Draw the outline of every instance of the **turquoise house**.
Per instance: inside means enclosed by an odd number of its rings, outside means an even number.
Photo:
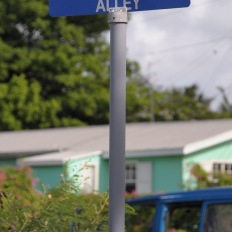
[[[126,174],[125,185],[126,192],[135,192],[139,194],[176,191],[183,189],[183,184],[189,180],[191,168],[194,163],[198,163],[202,165],[206,171],[218,170],[232,174],[232,119],[216,120],[173,122],[133,123],[126,125],[126,163],[125,170]],[[83,190],[87,192],[94,190],[104,192],[108,190],[109,154],[109,128],[107,124],[102,126],[95,126],[72,128],[46,129],[15,132],[4,132],[0,133],[0,165],[13,164],[18,165],[22,163],[32,166],[35,174],[43,183],[52,187],[60,180],[60,174],[63,173],[64,165],[67,164],[68,173],[72,175],[77,172],[80,176],[80,185]]]

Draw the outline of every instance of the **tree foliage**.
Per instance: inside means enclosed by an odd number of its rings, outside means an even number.
[[[218,89],[222,97],[222,101],[219,107],[219,110],[223,117],[227,118],[231,118],[232,116],[232,102],[230,102],[229,98],[226,93],[225,89],[221,87],[218,87]]]
[[[109,120],[109,76],[110,56],[109,45],[102,33],[109,29],[106,15],[51,18],[48,13],[48,2],[44,0],[9,0],[0,2],[0,111],[0,130],[14,130],[89,125],[94,124],[107,124]],[[199,91],[196,85],[180,89],[175,88],[170,90],[154,89],[154,109],[150,109],[151,87],[146,79],[141,75],[138,63],[131,61],[127,61],[127,99],[126,118],[127,122],[150,121],[150,111],[153,110],[157,121],[201,119],[220,117],[210,110],[210,99],[205,98]]]
[[[108,94],[109,52],[109,46],[100,34],[108,29],[107,16],[69,17],[51,18],[48,14],[48,2],[44,0],[18,0],[0,1],[0,9],[1,13],[0,26],[0,107],[1,129],[6,130],[51,127],[81,125],[92,123],[100,123],[108,120]]]
[[[83,125],[90,124],[104,124],[109,122],[109,45],[101,34],[109,28],[106,15],[74,17],[67,17],[51,18],[48,14],[48,2],[44,0],[18,0],[0,1],[1,20],[0,24],[0,130],[12,130]],[[139,77],[139,66],[134,62],[128,62],[127,68],[129,101],[127,112],[129,121],[137,120],[140,116],[130,116],[139,111],[143,111],[143,104],[144,100],[141,96],[144,88],[133,81]]]
[[[173,88],[169,90],[161,92],[155,92],[155,115],[157,120],[166,121],[170,120],[181,121],[179,120],[204,119],[215,118],[219,115],[210,109],[210,104],[212,99],[204,97],[204,95],[199,92],[198,86],[196,84],[183,88]]]
[[[127,62],[127,84],[126,91],[127,91],[126,98],[126,118],[127,122],[149,121],[150,105],[150,96],[149,89],[150,87],[148,81],[140,74],[140,70],[139,65],[135,62]]]

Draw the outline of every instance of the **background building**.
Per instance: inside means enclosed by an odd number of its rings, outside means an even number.
[[[194,163],[200,163],[207,171],[218,170],[232,174],[232,119],[225,120],[215,120],[172,122],[134,123],[126,125],[126,191],[130,192],[134,191],[139,194],[146,193],[178,191],[183,189],[183,184],[189,179],[191,168]],[[60,175],[64,170],[64,165],[67,164],[67,170],[70,176],[77,172],[80,176],[80,181],[81,187],[87,191],[97,190],[103,192],[108,190],[109,144],[109,127],[106,125],[102,126],[93,126],[72,128],[50,129],[10,132],[4,132],[0,133],[0,165],[18,165],[22,163],[32,166],[35,174],[43,183],[52,187],[60,180]]]

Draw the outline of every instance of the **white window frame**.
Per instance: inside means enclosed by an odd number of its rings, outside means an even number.
[[[217,162],[213,162],[212,169],[213,172],[216,176],[218,172],[223,173],[230,175],[232,175],[232,162],[228,162],[218,161]],[[229,166],[229,170],[228,168]]]

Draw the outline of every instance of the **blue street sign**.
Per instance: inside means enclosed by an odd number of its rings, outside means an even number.
[[[129,12],[141,11],[152,10],[164,9],[177,8],[188,7],[190,4],[190,0],[50,0],[49,5],[50,15],[55,17],[58,16],[69,16],[84,15],[99,14],[103,14],[108,13],[109,8],[120,7],[126,7]]]

